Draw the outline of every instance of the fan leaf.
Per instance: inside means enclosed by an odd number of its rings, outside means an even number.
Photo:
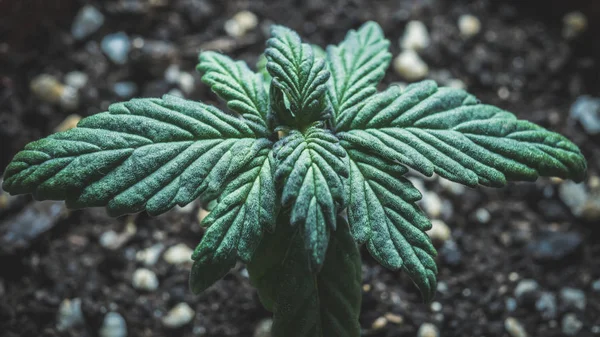
[[[553,176],[581,181],[585,175],[586,163],[577,146],[564,137],[527,121],[519,120],[512,114],[496,107],[479,103],[475,97],[462,90],[449,88],[439,88],[431,80],[411,85],[403,92],[397,87],[393,87],[370,98],[361,109],[348,118],[338,136],[349,146],[385,156],[389,160],[401,162],[430,177],[434,172],[445,178],[470,186],[482,185],[496,187],[504,186],[508,180],[521,180],[532,181],[541,176]]]
[[[211,87],[212,91],[227,102],[228,108],[235,112],[240,114],[248,120],[249,124],[259,136],[268,136],[267,119],[267,114],[269,110],[269,100],[260,74],[256,74],[249,69],[245,62],[241,61],[235,61],[224,55],[215,52],[207,51],[200,54],[197,70],[203,73],[202,81]]]
[[[338,229],[332,234],[324,265],[321,271],[316,274],[311,271],[299,228],[291,226],[284,222],[278,224],[274,234],[268,234],[259,247],[254,259],[248,266],[251,282],[257,288],[261,300],[265,307],[274,313],[272,332],[273,336],[307,337],[320,337],[335,336],[360,337],[360,325],[358,321],[361,303],[361,262],[359,250],[349,231],[347,222],[342,218],[338,218]]]
[[[374,22],[367,22],[356,31],[352,30],[348,33],[344,41],[337,46],[329,46],[327,52],[328,67],[331,74],[331,79],[328,93],[332,108],[334,117],[340,126],[344,124],[345,119],[361,108],[367,98],[376,93],[376,86],[384,76],[391,59],[391,55],[388,50],[390,43],[384,36],[380,26]]]
[[[268,40],[265,55],[267,59],[267,70],[272,75],[271,91],[276,90],[281,91],[287,102],[287,107],[283,108],[278,104],[273,112],[278,125],[293,126],[299,128],[303,128],[314,122],[327,119],[329,115],[326,98],[327,82],[330,76],[324,60],[315,56],[312,47],[308,44],[302,43],[300,37],[293,31],[287,28],[275,25],[271,31],[273,37]]]
[[[317,127],[311,127],[304,134],[293,129],[288,135],[275,144],[274,149],[277,169],[275,174],[277,182],[282,186],[282,206],[291,206],[291,213],[290,220],[293,225],[302,225],[307,250],[311,251],[311,261],[314,267],[319,268],[323,263],[329,237],[329,230],[335,230],[337,211],[345,207],[344,190],[344,181],[348,174],[347,166],[344,160],[346,154],[344,150],[338,143],[338,139],[328,131]]]
[[[244,167],[234,179],[226,185],[216,205],[202,223],[208,227],[201,242],[194,252],[193,259],[200,261],[228,261],[239,257],[242,261],[247,262],[251,260],[252,256],[262,237],[265,229],[273,231],[276,216],[277,202],[273,177],[273,159],[271,149],[271,144],[265,144],[264,148],[257,154],[255,158]]]
[[[435,261],[436,251],[425,231],[432,227],[426,216],[414,202],[421,200],[421,193],[407,180],[401,176],[408,171],[405,167],[370,154],[350,149],[349,153],[348,204],[348,218],[354,239],[360,244],[366,243],[369,251],[374,258],[385,267],[394,270],[402,268],[416,284],[426,301],[430,301],[435,293],[437,268]]]
[[[15,156],[5,172],[3,188],[13,194],[32,193],[37,200],[65,200],[70,208],[106,206],[109,213],[114,216],[146,210],[150,214],[160,214],[177,205],[183,206],[202,195],[213,195],[269,141],[256,138],[256,133],[242,120],[225,114],[214,107],[166,95],[163,99],[137,99],[111,105],[108,111],[81,120],[76,128],[55,134],[29,144]]]

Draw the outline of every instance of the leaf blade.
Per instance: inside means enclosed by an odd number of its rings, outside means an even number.
[[[28,144],[13,160],[6,170],[3,188],[13,194],[32,193],[36,199],[66,200],[68,206],[72,208],[103,206],[114,216],[146,210],[151,214],[159,214],[177,205],[185,205],[202,195],[216,193],[223,182],[228,179],[257,152],[264,143],[242,120],[225,114],[213,107],[166,95],[163,99],[137,99],[111,105],[108,111],[83,119],[76,128],[49,136],[41,140]]]
[[[329,238],[329,230],[336,228],[335,218],[338,210],[343,208],[345,204],[344,193],[345,176],[347,176],[347,167],[344,161],[346,155],[343,149],[339,145],[337,139],[328,131],[315,127],[311,127],[304,134],[298,131],[293,130],[275,145],[274,150],[277,168],[275,175],[277,180],[282,186],[282,206],[291,206],[291,224],[303,227],[307,248],[311,253],[311,261],[314,267],[318,268],[322,265]]]
[[[344,41],[337,46],[329,46],[327,52],[328,68],[331,74],[331,82],[328,89],[328,95],[332,108],[337,128],[343,128],[344,122],[347,116],[354,109],[358,109],[368,97],[372,96],[376,91],[376,86],[384,76],[391,59],[391,55],[388,50],[390,42],[385,38],[380,26],[374,22],[367,22],[356,31],[352,30],[348,32]]]
[[[585,175],[586,163],[578,148],[564,137],[527,121],[519,120],[512,114],[490,105],[479,104],[475,97],[461,90],[448,88],[438,88],[434,82],[426,81],[407,87],[404,93],[394,87],[374,96],[349,121],[350,129],[337,135],[347,143],[368,151],[376,150],[390,160],[396,160],[426,175],[436,173],[445,178],[470,186],[482,185],[496,187],[504,186],[508,180],[534,180],[540,176],[555,176],[580,181]],[[373,138],[370,145],[360,139]]]

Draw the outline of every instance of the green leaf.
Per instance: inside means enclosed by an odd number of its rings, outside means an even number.
[[[361,26],[358,31],[351,30],[347,35],[344,41],[337,46],[329,46],[327,52],[328,67],[332,78],[329,88],[329,97],[333,111],[334,118],[341,123],[363,106],[365,101],[376,92],[376,87],[384,76],[391,59],[391,55],[388,50],[390,43],[384,36],[380,26],[374,22],[367,22]]]
[[[211,87],[214,92],[227,102],[228,108],[243,116],[258,135],[264,136],[268,136],[267,119],[267,114],[269,110],[269,100],[260,74],[254,74],[243,61],[233,61],[231,58],[215,52],[207,51],[201,53],[199,58],[200,62],[197,67],[197,70],[203,73],[202,81]]]
[[[299,229],[284,222],[278,223],[275,233],[267,235],[259,247],[253,260],[248,266],[251,282],[258,290],[262,303],[275,314],[272,330],[273,336],[305,337],[324,337],[333,336],[360,337],[360,326],[358,321],[361,304],[361,261],[359,251],[349,232],[347,222],[342,218],[338,218],[338,228],[332,235],[323,268],[318,274],[312,273],[305,252],[303,239]]]
[[[201,242],[194,252],[193,259],[201,261],[228,261],[237,257],[246,262],[250,261],[254,252],[262,237],[265,229],[273,231],[276,215],[277,201],[275,187],[273,179],[273,159],[269,143],[257,154],[255,158],[244,167],[225,187],[215,207],[204,220],[202,225],[209,226]]]
[[[426,216],[414,202],[421,200],[421,193],[407,180],[401,176],[408,171],[405,167],[370,154],[351,149],[348,150],[350,171],[348,182],[349,202],[347,212],[353,236],[359,244],[366,243],[369,251],[376,260],[384,266],[394,270],[402,268],[416,284],[426,301],[430,301],[435,294],[437,269],[435,261],[436,251],[425,231],[432,227]]]
[[[3,188],[13,194],[32,193],[37,200],[65,200],[70,208],[106,206],[109,213],[114,216],[146,210],[150,214],[160,214],[177,205],[185,205],[202,195],[209,196],[218,192],[223,184],[248,162],[265,146],[266,139],[256,139],[256,134],[243,120],[225,114],[214,107],[166,95],[163,99],[137,99],[111,105],[108,112],[97,114],[81,120],[76,128],[55,134],[27,145],[24,150],[18,153],[6,170]]]
[[[236,263],[235,259],[229,259],[231,260],[217,261],[203,261],[195,260],[190,274],[189,283],[190,288],[194,294],[199,294],[204,291],[216,282],[222,278],[234,267]]]
[[[300,37],[293,31],[285,27],[274,25],[271,31],[273,36],[268,40],[265,55],[267,59],[267,69],[273,78],[271,87],[271,91],[278,90],[282,92],[288,105],[287,109],[277,109],[273,111],[278,122],[288,126],[303,128],[316,121],[324,120],[329,117],[328,104],[326,98],[327,82],[330,76],[324,60],[315,57],[312,47],[308,44],[301,43]]]
[[[275,175],[277,182],[282,182],[282,206],[292,206],[290,220],[292,224],[302,226],[307,250],[310,252],[312,265],[318,269],[323,263],[329,237],[329,230],[335,230],[337,212],[345,207],[344,192],[344,179],[348,176],[347,165],[343,159],[347,156],[344,150],[338,143],[338,139],[327,130],[316,127],[311,127],[304,134],[295,130],[275,144],[274,149],[277,170]]]
[[[338,135],[346,145],[381,155],[392,161],[399,161],[430,177],[434,172],[450,180],[470,186],[483,185],[497,187],[504,186],[508,180],[522,180],[533,181],[539,176],[553,176],[581,181],[585,175],[586,163],[577,146],[564,137],[527,121],[519,120],[512,114],[490,105],[480,104],[476,98],[462,90],[449,88],[439,88],[432,80],[411,85],[403,92],[397,87],[393,87],[370,98],[361,109],[343,122]]]

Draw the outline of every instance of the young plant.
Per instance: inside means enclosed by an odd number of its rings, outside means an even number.
[[[204,73],[202,80],[227,103],[230,114],[208,105],[167,95],[160,99],[138,99],[111,105],[107,111],[84,119],[74,128],[26,145],[6,169],[3,188],[12,194],[31,193],[37,200],[61,199],[71,208],[104,206],[112,216],[144,211],[154,216],[199,198],[206,204],[215,204],[202,224],[208,227],[195,253],[190,282],[193,292],[201,292],[228,272],[237,261],[244,261],[263,304],[274,313],[273,336],[360,336],[358,319],[361,301],[361,263],[358,245],[365,244],[372,257],[391,270],[402,269],[414,282],[427,302],[436,292],[436,251],[425,233],[432,225],[416,204],[422,195],[404,176],[409,167],[427,176],[436,175],[473,187],[478,185],[502,187],[510,180],[532,181],[541,175],[583,180],[587,163],[576,146],[567,139],[491,105],[485,105],[463,90],[438,87],[432,80],[411,85],[403,90],[395,85],[380,93],[376,89],[390,62],[389,44],[377,23],[369,22],[320,55],[289,29],[274,25],[266,50],[266,68],[254,74],[246,65],[214,52],[201,52],[198,70]]]

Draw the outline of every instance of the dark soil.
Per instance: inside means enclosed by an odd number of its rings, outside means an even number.
[[[595,1],[444,1],[440,0],[232,1],[213,0],[131,1],[0,1],[0,172],[26,143],[51,133],[71,112],[40,100],[30,92],[29,82],[43,72],[60,78],[76,69],[90,74],[89,82],[80,92],[80,107],[76,112],[83,117],[106,109],[109,103],[121,100],[111,88],[116,81],[134,81],[140,88],[135,96],[160,96],[177,86],[166,82],[163,75],[168,64],[176,63],[195,76],[197,86],[187,97],[219,104],[194,71],[198,50],[216,47],[231,56],[255,64],[264,47],[268,23],[282,23],[296,30],[308,41],[322,45],[339,42],[348,30],[369,19],[381,23],[396,55],[405,24],[410,20],[423,20],[430,32],[433,44],[421,54],[430,68],[430,77],[443,83],[449,78],[461,79],[482,101],[505,108],[519,116],[566,135],[580,146],[589,163],[589,176],[600,175],[600,139],[587,135],[580,126],[568,120],[569,105],[581,94],[599,95],[600,54],[597,42],[600,7]],[[384,270],[364,252],[364,294],[361,322],[366,336],[415,336],[422,323],[433,322],[444,336],[508,336],[504,319],[514,316],[531,336],[562,336],[561,318],[573,312],[584,325],[577,336],[600,335],[600,291],[591,289],[594,281],[600,279],[600,249],[598,225],[575,218],[557,195],[558,183],[545,178],[529,184],[513,184],[504,189],[467,189],[456,194],[438,184],[437,180],[424,180],[427,189],[438,193],[444,206],[441,217],[451,228],[455,248],[448,244],[440,251],[438,305],[421,304],[419,293],[404,273]],[[198,208],[172,211],[160,217],[108,218],[102,210],[65,212],[55,203],[36,205],[27,197],[9,198],[3,194],[0,204],[0,336],[96,336],[106,311],[117,311],[124,316],[130,336],[251,336],[259,321],[270,316],[261,306],[241,267],[200,296],[191,295],[187,282],[190,265],[174,266],[161,259],[151,268],[158,276],[161,285],[155,292],[141,292],[131,287],[132,272],[143,265],[136,260],[136,252],[161,242],[167,247],[183,242],[193,249],[203,236],[197,216]],[[164,41],[167,52],[158,55],[148,48],[133,48],[128,64],[118,67],[87,43],[119,30],[148,41]],[[69,26],[82,3],[93,3],[107,18],[101,29],[81,43],[72,39]],[[61,301],[80,297],[86,324],[61,333],[56,330],[56,315]],[[225,21],[244,8],[259,16],[260,26],[239,39],[228,38],[223,29]],[[571,42],[561,37],[562,15],[577,7],[590,16],[588,32]],[[197,312],[193,322],[177,330],[167,330],[160,320],[175,304],[186,301]],[[102,248],[98,238],[107,231],[123,232],[127,221],[135,222],[138,231],[118,250]],[[455,24],[461,14],[475,14],[483,23],[481,34],[464,41]],[[559,299],[563,287],[582,289],[587,301],[585,309],[578,309]],[[535,302],[544,291],[557,296],[557,314],[550,317],[536,309]],[[535,279],[539,285],[537,292],[516,300],[514,289],[521,279]],[[373,321],[391,312],[404,320],[373,328]],[[486,225],[477,221],[475,211],[481,207],[488,210],[492,218]],[[559,242],[549,253],[541,256],[535,245]],[[403,80],[390,69],[384,84]],[[27,227],[39,220],[39,229]],[[500,98],[499,91],[510,95]]]

